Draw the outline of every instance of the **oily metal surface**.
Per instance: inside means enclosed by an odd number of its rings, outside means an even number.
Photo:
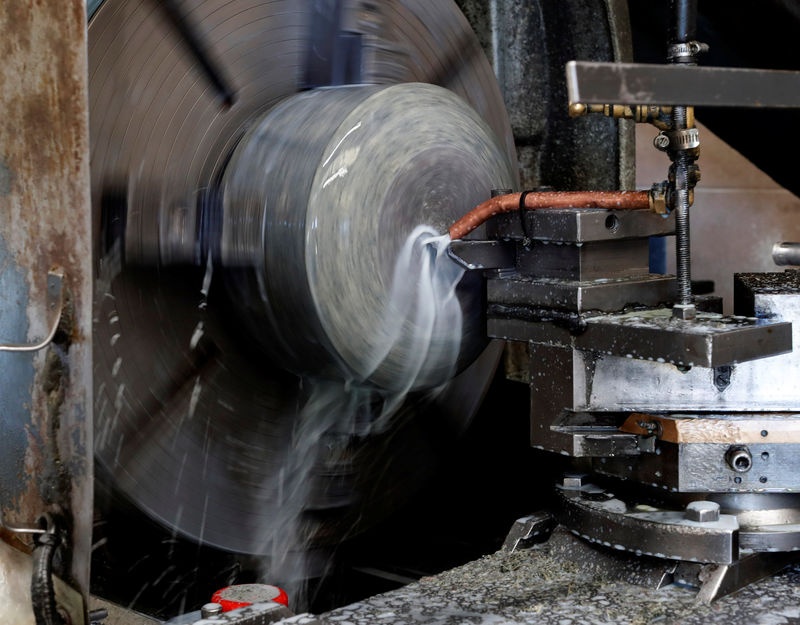
[[[94,14],[89,27],[91,168],[95,240],[99,242],[102,211],[123,206],[126,219],[125,238],[96,251],[95,357],[96,457],[122,493],[163,523],[196,540],[236,551],[264,553],[277,524],[275,475],[281,473],[296,437],[298,414],[308,392],[299,379],[263,357],[229,313],[248,302],[231,302],[215,282],[213,271],[184,264],[192,258],[198,192],[209,184],[252,118],[301,88],[313,3],[283,0],[186,1],[181,4],[237,93],[236,103],[226,111],[153,1],[106,0]],[[456,379],[426,412],[420,398],[411,399],[403,410],[410,415],[374,437],[328,430],[326,440],[347,438],[346,453],[316,459],[306,509],[337,511],[336,522],[323,521],[316,531],[317,538],[335,540],[351,528],[351,518],[385,514],[422,478],[438,446],[460,429],[477,407],[498,357],[496,346]],[[512,163],[513,144],[498,88],[466,21],[450,2],[404,1],[378,4],[377,14],[353,23],[379,23],[379,29],[365,29],[366,81],[380,83],[416,81],[442,84],[468,101],[501,139]],[[356,18],[369,9],[353,2]],[[393,452],[381,450],[391,440]]]
[[[46,0],[42,2],[0,2],[0,111],[0,343],[35,344],[47,337],[58,311],[51,309],[47,274],[56,266],[63,272],[64,308],[59,329],[50,344],[32,353],[2,351],[0,358],[0,519],[7,524],[28,525],[47,511],[60,520],[67,536],[67,549],[56,563],[56,571],[81,591],[88,592],[92,518],[91,409],[91,308],[89,182],[85,9],[83,0]],[[18,619],[7,612],[30,588],[30,572],[23,573],[15,557],[1,554],[3,592],[21,593],[10,601],[0,600],[0,622],[27,623],[21,614]],[[27,538],[0,530],[3,540],[30,548]]]

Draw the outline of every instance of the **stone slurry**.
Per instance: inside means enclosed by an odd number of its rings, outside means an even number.
[[[651,623],[662,625],[764,624],[773,625],[800,623],[800,567],[751,585],[735,595],[723,598],[711,606],[696,605],[694,590],[671,586],[656,591],[623,582],[607,581],[599,570],[550,557],[547,545],[535,549],[513,553],[498,552],[435,576],[424,578],[405,587],[337,609],[322,616],[324,622],[337,625],[385,624],[406,625],[506,624],[579,625],[600,624],[645,625]]]

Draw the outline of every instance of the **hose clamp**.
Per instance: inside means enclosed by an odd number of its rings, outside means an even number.
[[[658,149],[665,152],[669,151],[688,150],[700,147],[699,132],[697,128],[690,128],[677,130],[663,131],[654,139],[654,146]]]
[[[670,62],[694,62],[696,56],[709,50],[708,44],[696,41],[691,41],[687,42],[674,43],[668,47],[667,57]]]

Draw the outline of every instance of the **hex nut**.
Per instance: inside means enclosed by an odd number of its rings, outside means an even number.
[[[208,618],[217,615],[222,614],[223,610],[223,606],[218,603],[205,603],[201,608],[201,618]]]
[[[720,505],[715,502],[702,500],[690,502],[687,506],[684,513],[684,518],[688,520],[703,523],[719,521],[720,515]]]
[[[569,473],[563,475],[562,488],[569,490],[580,490],[584,483],[585,474],[577,474]]]
[[[666,201],[666,195],[650,195],[650,207],[652,211],[658,214],[663,215],[667,215],[669,212]]]
[[[683,320],[691,320],[696,318],[696,307],[692,304],[677,304],[677,303],[673,305],[672,314],[673,318],[677,318]]]

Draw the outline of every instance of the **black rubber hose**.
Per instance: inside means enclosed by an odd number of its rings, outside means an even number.
[[[670,10],[671,16],[668,34],[668,39],[670,43],[684,43],[696,39],[697,23],[697,0],[670,0]]]
[[[33,552],[33,572],[31,584],[31,596],[36,625],[65,625],[65,622],[57,608],[53,586],[52,569],[53,559],[60,542],[56,535],[48,533],[38,537],[36,546]]]

